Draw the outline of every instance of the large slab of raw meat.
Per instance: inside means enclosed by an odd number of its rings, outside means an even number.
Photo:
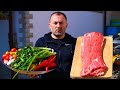
[[[106,71],[105,75],[96,77],[95,78],[111,78],[112,76],[112,70],[113,66],[112,62],[113,52],[113,41],[112,37],[108,36],[104,36],[103,52],[103,59],[105,63],[108,68],[107,73]],[[81,53],[81,45],[83,36],[79,36],[77,39],[75,50],[72,64],[71,68],[70,77],[74,79],[76,78],[80,79],[81,78],[85,78],[83,77],[82,77],[80,73],[82,73],[82,68]],[[94,77],[87,77],[89,78],[93,78]]]
[[[88,76],[92,77],[90,76],[94,77],[99,76],[103,76],[106,72],[108,69],[108,68],[105,63],[103,57],[103,51],[104,37],[102,33],[98,32],[92,32],[84,34],[83,38],[82,39],[81,48],[81,52],[82,68],[82,72],[80,73],[82,77],[90,77]]]

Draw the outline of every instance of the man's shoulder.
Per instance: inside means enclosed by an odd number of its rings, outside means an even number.
[[[76,39],[78,38],[76,38],[71,35],[67,33],[66,32],[66,37],[69,38],[71,38],[75,40]]]
[[[73,41],[76,42],[77,38],[74,37],[68,34],[70,40],[73,42]]]
[[[41,37],[37,39],[40,40],[40,41],[45,39],[43,38],[45,37]]]
[[[45,35],[41,37],[37,40],[44,41],[48,38],[50,38],[50,32],[45,34],[43,34]]]
[[[43,37],[41,37],[36,41],[35,46],[45,46],[47,41],[51,40],[50,39],[50,33],[45,34]]]
[[[42,37],[38,39],[35,44],[36,47],[41,46],[43,46],[45,41],[44,38],[45,37]]]

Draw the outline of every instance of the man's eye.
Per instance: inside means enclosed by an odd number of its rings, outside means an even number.
[[[57,23],[58,22],[53,23],[56,25]]]
[[[61,24],[62,24],[62,22],[58,23]]]

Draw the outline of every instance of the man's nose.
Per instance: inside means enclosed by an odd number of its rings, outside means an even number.
[[[57,23],[57,27],[61,27],[61,24],[59,23]]]

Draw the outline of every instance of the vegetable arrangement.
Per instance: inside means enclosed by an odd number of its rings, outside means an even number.
[[[14,69],[18,70],[16,74],[14,75],[12,79],[14,79],[17,74],[22,70],[26,70],[27,72],[34,71],[41,71],[39,70],[43,71],[42,70],[46,71],[47,74],[48,70],[49,70],[56,67],[56,62],[55,64],[56,56],[56,52],[54,52],[54,50],[50,48],[44,47],[37,47],[27,46],[22,48],[21,48],[17,50],[18,49],[14,48],[9,51],[8,51],[4,54],[3,54],[2,58],[2,62],[7,65],[13,69]]]
[[[12,48],[10,51],[6,51],[2,56],[2,62],[8,65],[10,64],[16,59],[17,55],[16,56],[17,49],[16,48]]]

